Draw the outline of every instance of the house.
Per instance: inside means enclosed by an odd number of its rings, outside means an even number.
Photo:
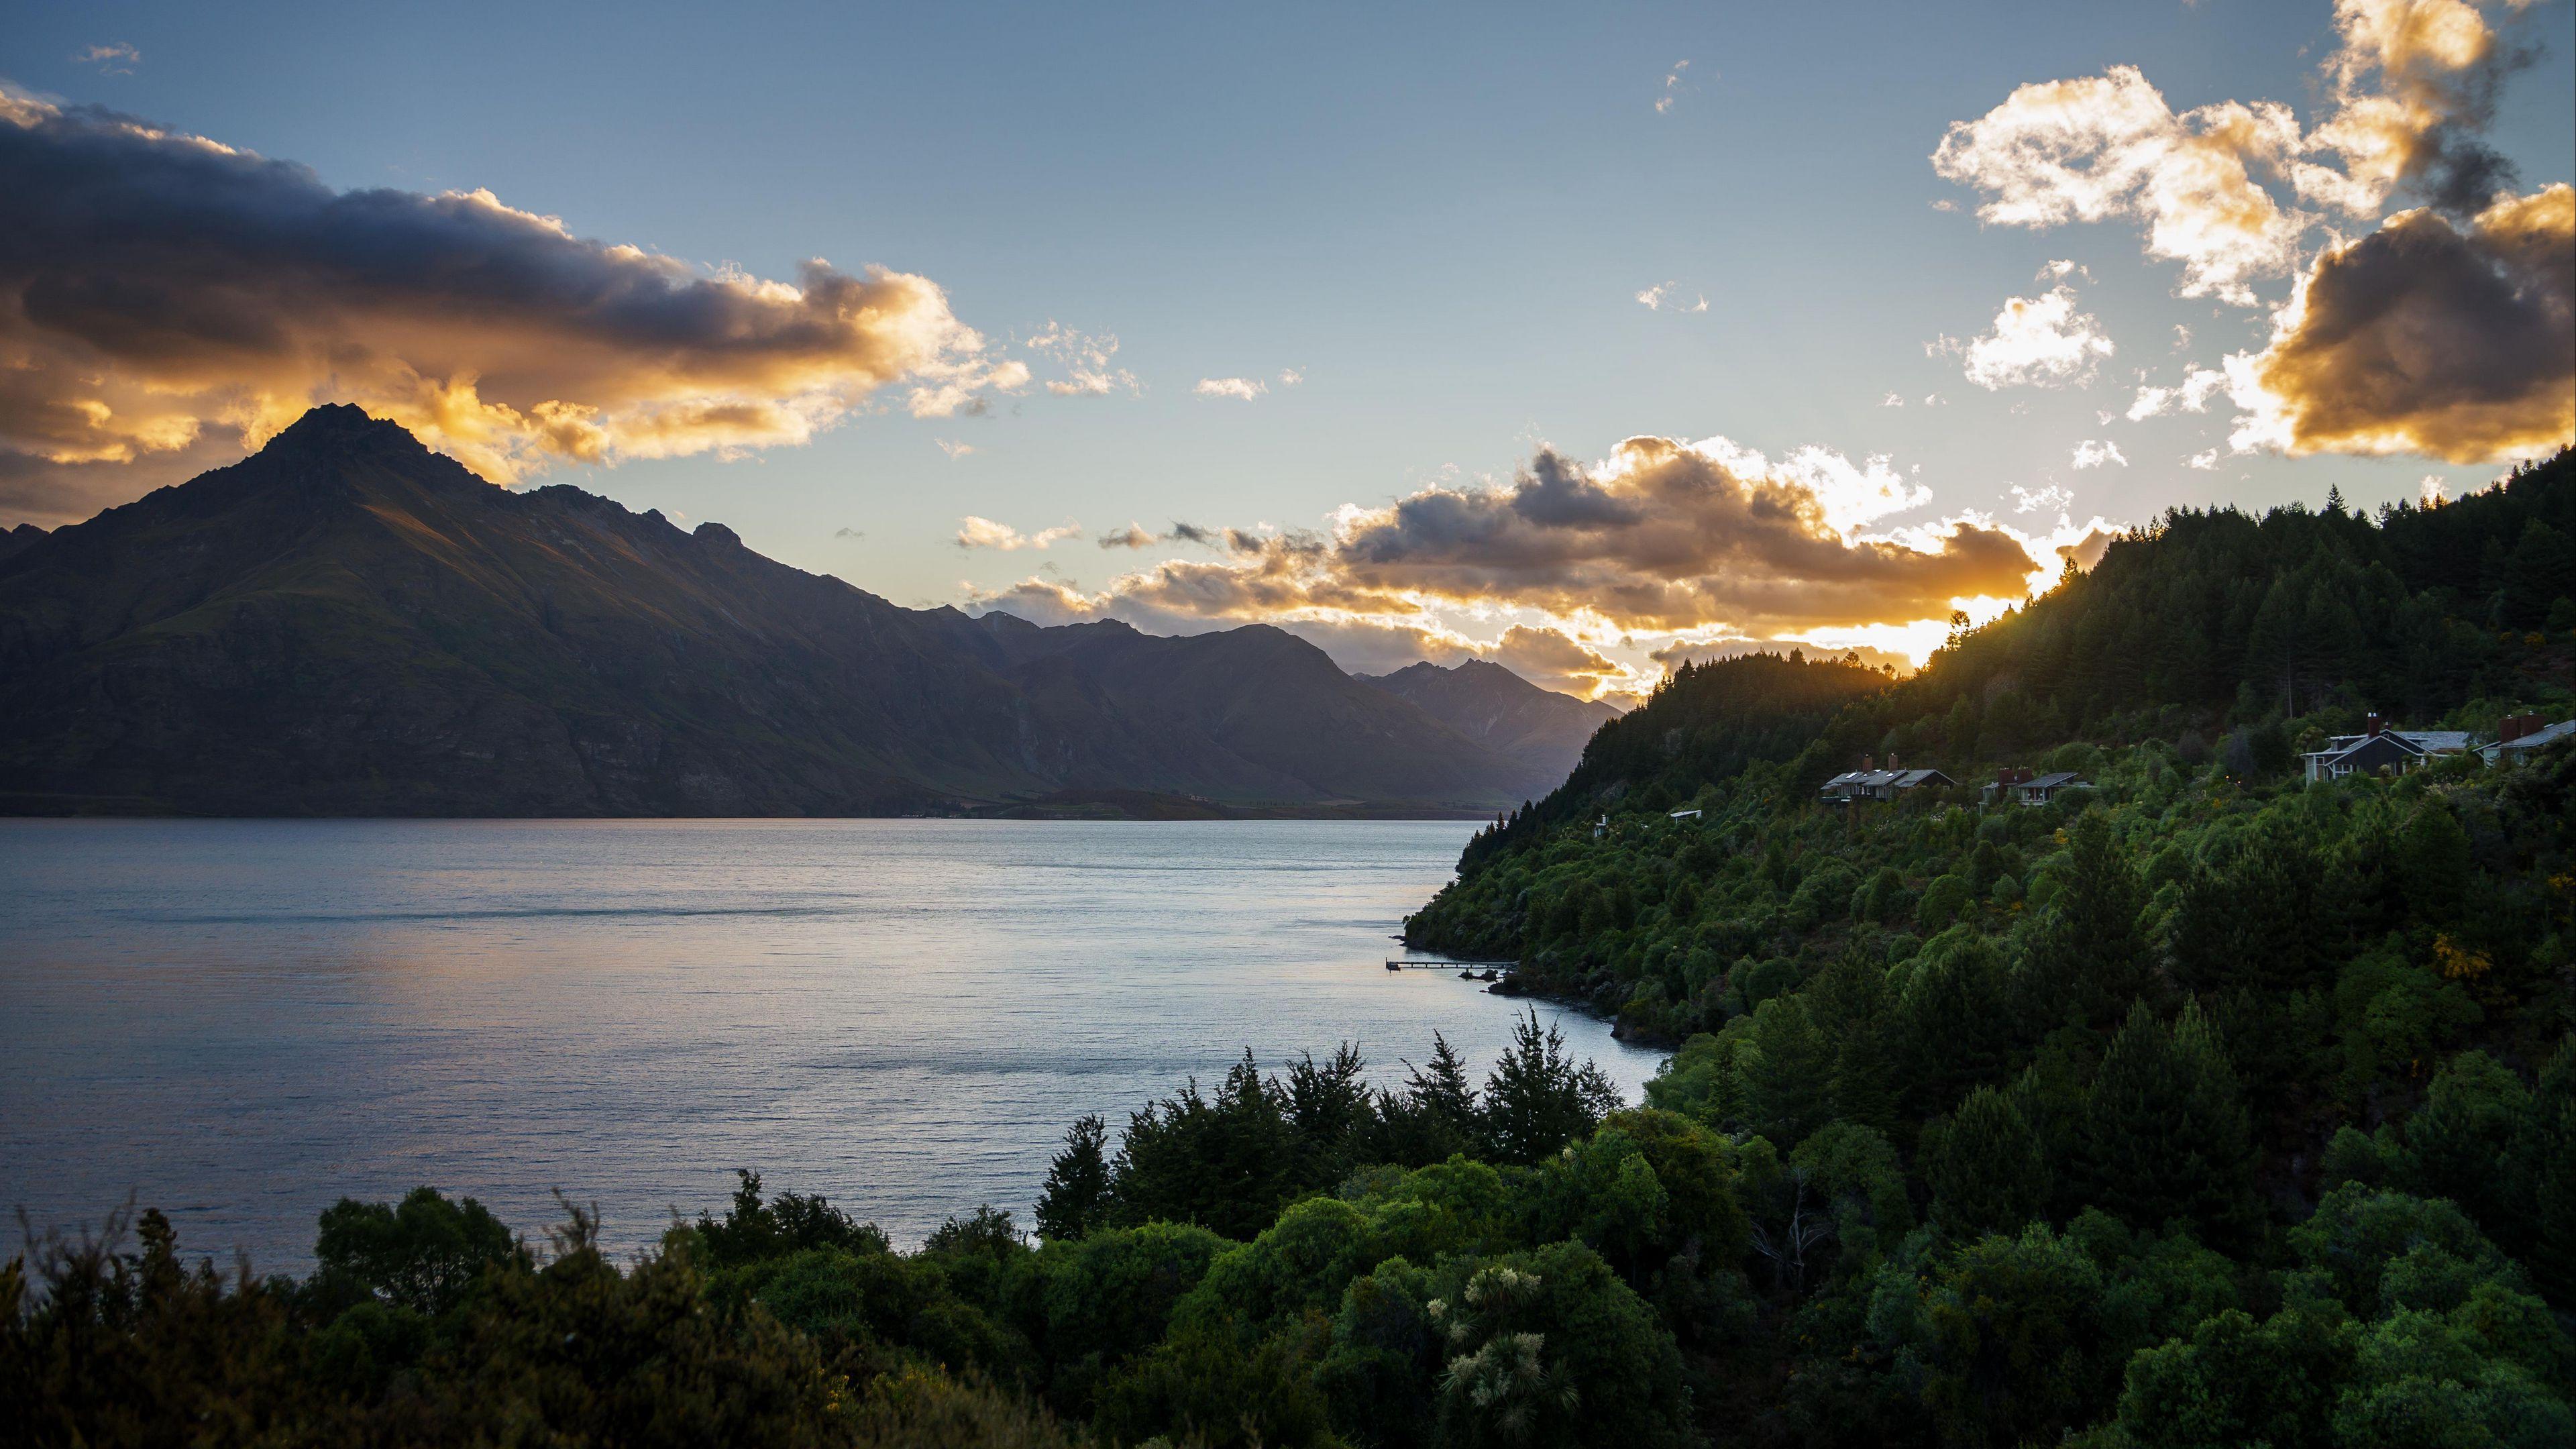
[[[2305,754],[2305,776],[2310,782],[2342,778],[2352,774],[2398,774],[2441,757],[2455,755],[2471,747],[2471,736],[2465,731],[2406,731],[2389,728],[2378,714],[2368,714],[2363,734],[2330,737],[2324,748]]]
[[[2034,807],[2051,803],[2060,793],[2070,790],[2088,790],[2094,788],[2093,783],[2080,777],[2074,772],[2053,772],[2019,781],[2011,787],[2013,795],[2023,806]]]
[[[1702,817],[1703,811],[1697,808],[1692,808],[1671,811],[1668,818],[1676,821],[1686,819],[1698,819]]]
[[[2057,772],[2041,774],[2027,767],[2003,767],[1998,770],[1994,781],[1982,788],[1983,803],[1991,805],[1999,799],[2010,800],[2032,807],[2048,804],[2066,790],[2091,790],[2095,785],[2072,772]]]
[[[2515,763],[2528,758],[2535,752],[2563,740],[2576,739],[2576,719],[2547,724],[2536,714],[2517,714],[2499,721],[2498,739],[2479,748],[2485,764]]]
[[[1849,803],[1856,800],[1890,801],[1909,791],[1928,785],[1951,785],[1956,782],[1938,769],[1903,770],[1892,758],[1887,769],[1872,769],[1870,758],[1864,757],[1861,769],[1841,773],[1828,780],[1820,789],[1819,798],[1830,803]]]

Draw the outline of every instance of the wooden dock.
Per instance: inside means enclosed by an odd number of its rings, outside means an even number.
[[[1505,970],[1516,969],[1518,962],[1510,960],[1441,960],[1387,959],[1384,964],[1389,971],[1416,969],[1500,969]]]

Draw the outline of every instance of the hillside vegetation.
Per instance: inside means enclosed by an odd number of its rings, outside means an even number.
[[[1620,1104],[1535,1021],[1481,1085],[1437,1042],[1399,1088],[1370,1090],[1353,1050],[1191,1084],[1112,1123],[1074,1123],[1025,1236],[1005,1214],[966,1212],[910,1250],[816,1198],[764,1196],[759,1179],[631,1265],[607,1262],[579,1213],[544,1252],[435,1192],[325,1212],[311,1278],[264,1281],[187,1268],[157,1217],[127,1243],[53,1243],[0,1274],[0,1389],[39,1442],[1334,1446],[2073,1445],[2086,1449],[2565,1446],[2576,1430],[2576,745],[2491,771],[2466,757],[2404,775],[2303,784],[2294,750],[2374,709],[2473,727],[2517,705],[2569,713],[2568,460],[2433,512],[2176,516],[1899,683],[1839,661],[1755,657],[1684,670],[1647,707],[1600,730],[1568,785],[1478,838],[1453,885],[1412,921],[1415,940],[1522,956],[1528,982],[1613,1003],[1630,1027],[1683,1040],[1641,1107]],[[2083,772],[2095,788],[2035,809],[1934,789],[1881,805],[1822,806],[1815,785],[1865,752],[1953,770],[2037,762]],[[2295,609],[2294,646],[2264,622]]]

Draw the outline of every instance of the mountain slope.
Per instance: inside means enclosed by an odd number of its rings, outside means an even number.
[[[1381,676],[1361,676],[1364,681],[1408,701],[1475,742],[1526,763],[1547,777],[1550,787],[1573,769],[1595,731],[1620,715],[1612,706],[1540,688],[1503,666],[1482,660],[1469,660],[1447,668],[1424,662]]]
[[[1030,798],[1065,789],[1142,789],[1286,805],[1358,798],[1486,808],[1528,788],[1527,770],[1335,671],[1318,651],[1282,651],[1273,630],[1099,645],[1088,635],[1016,650],[1000,628],[947,609],[917,611],[763,558],[712,522],[691,533],[567,486],[514,494],[486,484],[394,426],[339,406],[317,409],[246,461],[23,544],[0,568],[0,791],[10,809],[119,809],[258,814],[868,814]],[[1262,721],[1301,720],[1311,736],[1291,746]]]

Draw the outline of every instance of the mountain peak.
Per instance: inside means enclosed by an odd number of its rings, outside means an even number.
[[[411,432],[396,422],[377,418],[354,404],[322,404],[312,407],[295,422],[267,442],[260,452],[344,451],[354,447],[391,447],[406,453],[424,453],[428,451]]]

